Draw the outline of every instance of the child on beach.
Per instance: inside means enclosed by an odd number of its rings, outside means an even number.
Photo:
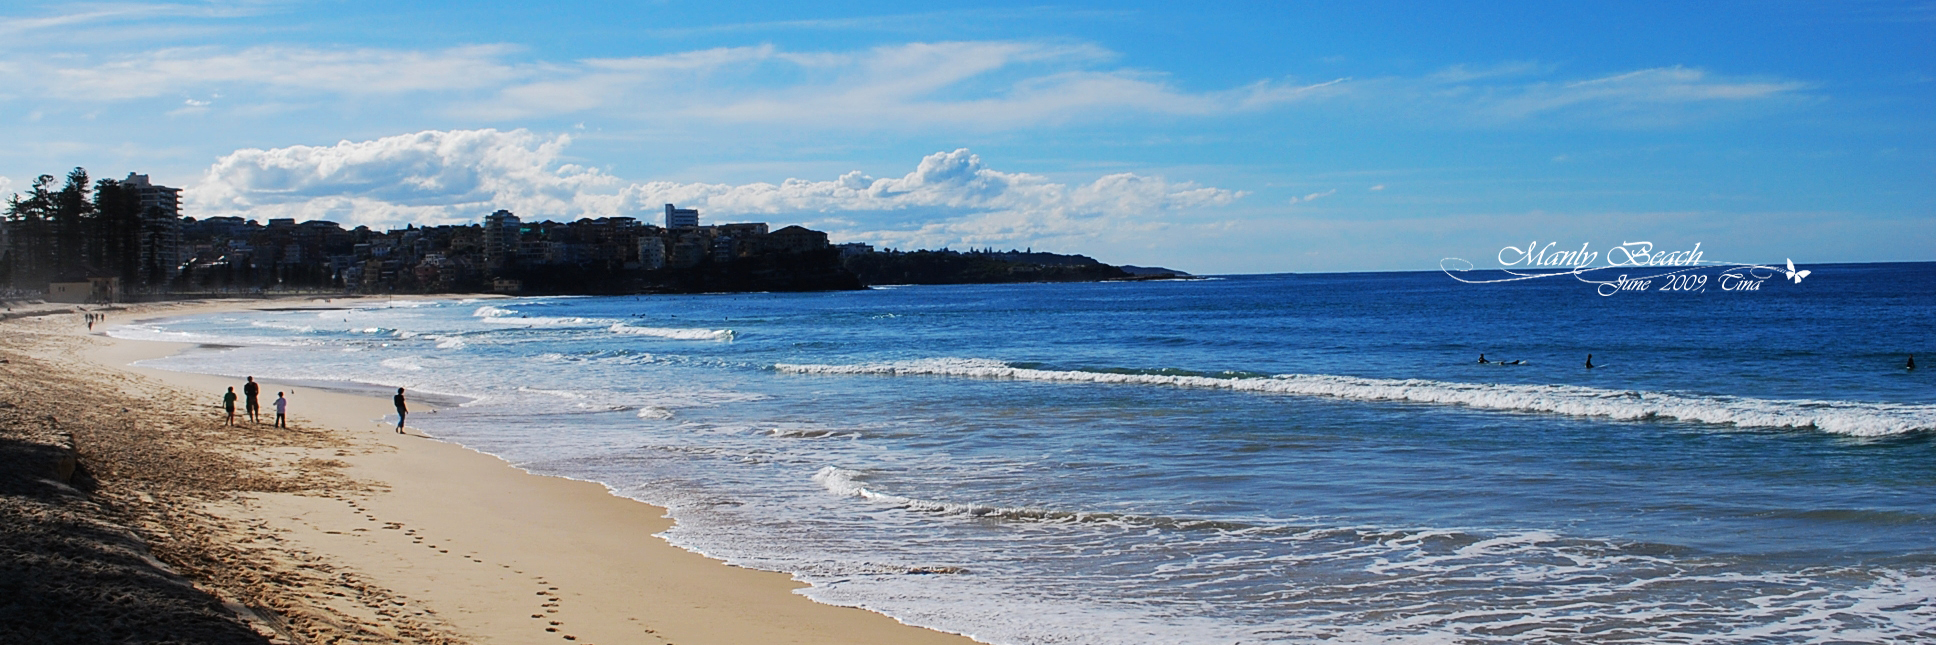
[[[283,392],[278,392],[278,397],[273,403],[275,410],[275,418],[274,427],[281,428],[287,428],[285,418],[287,402]]]
[[[224,405],[227,413],[227,425],[233,426],[235,418],[235,407],[237,396],[233,386],[229,386],[227,391],[223,398]]]

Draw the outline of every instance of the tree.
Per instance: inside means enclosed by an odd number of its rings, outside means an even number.
[[[111,179],[103,179],[96,183],[90,239],[90,262],[93,267],[119,277],[124,285],[132,286],[138,283],[141,273],[141,254],[143,219],[141,199],[138,189]]]
[[[57,192],[52,194],[52,249],[54,264],[51,278],[66,280],[86,277],[90,220],[93,214],[88,173],[82,168],[76,167],[67,176],[65,185]]]
[[[52,228],[55,194],[52,189],[55,179],[52,175],[40,175],[34,182],[30,191],[23,196],[17,193],[9,201],[6,218],[9,234],[10,251],[7,255],[11,284],[18,288],[42,289],[57,270]]]

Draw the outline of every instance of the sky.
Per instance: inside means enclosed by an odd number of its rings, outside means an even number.
[[[630,216],[657,222],[664,203],[701,209],[703,223],[757,221],[827,230],[832,240],[901,248],[1034,248],[1207,274],[1435,269],[1448,256],[1493,266],[1500,249],[1534,244],[1603,249],[1643,239],[1665,250],[1700,246],[1706,260],[1810,263],[1936,260],[1936,2],[1827,1],[1554,3],[1363,2],[1095,3],[396,2],[251,0],[161,3],[5,3],[0,19],[0,196],[82,166],[99,179],[139,173],[184,190],[185,216],[323,219],[378,228],[474,222],[502,207],[528,220]]]

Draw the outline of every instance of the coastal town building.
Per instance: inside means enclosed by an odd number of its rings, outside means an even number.
[[[698,289],[844,288],[853,278],[841,272],[839,254],[830,252],[826,234],[795,225],[772,231],[761,221],[700,226],[699,210],[665,204],[663,227],[626,216],[531,222],[508,210],[495,210],[473,224],[401,228],[381,232],[361,225],[349,230],[332,221],[275,218],[262,222],[238,216],[181,217],[180,189],[155,184],[145,175],[131,173],[125,181],[102,184],[126,186],[120,204],[139,200],[139,260],[102,267],[83,261],[55,261],[63,255],[44,249],[57,243],[55,216],[35,211],[11,218],[0,229],[0,286],[44,292],[59,281],[60,297],[99,300],[125,292],[135,295],[311,290],[377,293],[475,291],[555,293]],[[90,257],[133,257],[134,239],[91,241],[80,247]],[[787,277],[813,275],[812,281]],[[117,276],[119,282],[94,281]]]
[[[664,228],[673,229],[698,226],[699,213],[697,209],[680,209],[669,203],[664,205]]]
[[[173,279],[181,262],[181,189],[152,183],[148,175],[131,173],[121,182],[124,187],[132,189],[139,196],[140,210],[139,267],[137,274],[142,284],[165,284]]]
[[[521,219],[507,210],[499,210],[484,217],[482,229],[482,251],[485,264],[490,269],[502,268],[517,251],[521,234]]]

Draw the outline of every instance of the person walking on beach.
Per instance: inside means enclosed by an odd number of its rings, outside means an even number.
[[[237,397],[233,386],[229,386],[223,398],[224,405],[227,413],[227,425],[233,426],[235,417],[235,406]]]
[[[274,427],[286,429],[286,412],[287,402],[283,392],[278,392],[278,398],[272,403],[275,410],[275,418]]]
[[[404,392],[404,388],[399,387],[396,394],[393,398],[393,402],[399,418],[396,430],[397,433],[404,433],[405,419],[407,412],[406,402]]]
[[[260,409],[259,398],[260,388],[258,384],[253,381],[253,377],[249,376],[244,386],[245,410],[251,422],[259,424],[259,415]]]

